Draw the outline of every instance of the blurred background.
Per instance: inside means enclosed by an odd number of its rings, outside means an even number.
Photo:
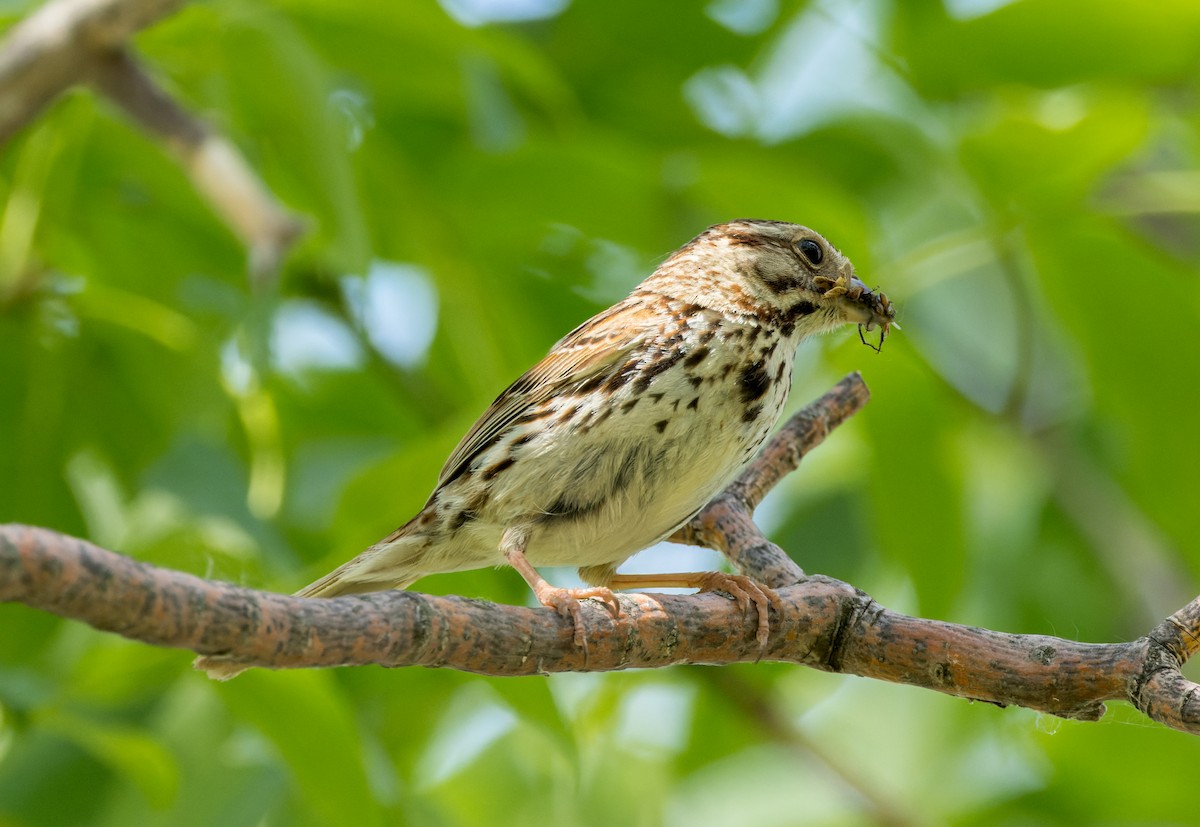
[[[445,455],[494,396],[577,323],[620,298],[665,256],[709,224],[743,216],[794,220],[822,231],[896,302],[902,327],[877,356],[850,330],[802,346],[791,408],[860,369],[874,397],[763,504],[758,520],[805,569],[850,581],[893,609],[968,624],[1098,642],[1136,638],[1196,593],[1200,559],[1195,532],[1200,231],[1200,5],[1191,0],[943,0],[714,0],[692,4],[567,0],[213,1],[188,7],[139,35],[135,44],[157,81],[232,139],[274,194],[308,223],[270,290],[250,288],[246,251],[167,153],[94,93],[73,90],[2,148],[0,165],[0,519],[51,526],[162,566],[289,593],[404,522],[427,498]],[[249,674],[223,686],[191,671],[189,653],[146,647],[20,606],[0,605],[0,825],[406,824],[851,825],[1192,823],[1199,743],[1113,703],[1103,723],[1083,724],[779,664],[498,680],[445,671],[361,669]],[[512,572],[491,570],[424,579],[416,588],[523,604],[529,592]],[[661,548],[639,556],[630,571],[715,564],[698,550]],[[1,7],[10,25],[36,5],[16,0]]]

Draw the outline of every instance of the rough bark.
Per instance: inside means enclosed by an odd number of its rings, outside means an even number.
[[[445,667],[497,676],[660,667],[682,663],[722,664],[769,659],[922,687],[957,696],[1002,705],[1013,704],[1068,718],[1097,720],[1108,700],[1124,700],[1164,725],[1200,735],[1200,686],[1184,679],[1179,668],[1200,646],[1200,597],[1142,637],[1129,643],[1089,644],[1040,635],[1016,635],[907,616],[885,609],[855,587],[827,577],[809,576],[756,529],[751,518],[752,506],[838,424],[867,402],[867,388],[855,373],[790,420],[739,479],[676,537],[722,550],[742,572],[776,589],[769,639],[764,649],[755,642],[756,612],[720,594],[679,595],[629,594],[620,597],[623,614],[615,620],[601,605],[584,602],[590,643],[586,654],[572,643],[572,624],[550,610],[498,605],[476,600],[397,591],[324,600],[303,599],[247,589],[150,566],[47,529],[15,525],[0,526],[0,601],[18,601],[141,641],[227,657],[239,663],[276,668],[318,667],[357,664]]]

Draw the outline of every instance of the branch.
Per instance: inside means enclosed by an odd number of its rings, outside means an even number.
[[[125,113],[146,132],[158,138],[189,175],[194,185],[247,248],[251,275],[256,282],[270,281],[287,252],[304,231],[305,223],[277,202],[234,144],[173,100],[166,91],[151,78],[126,49],[116,49],[97,55],[88,68],[88,80],[94,87],[120,106]]]
[[[37,117],[52,100],[72,86],[88,83],[119,106],[139,127],[161,142],[183,167],[198,190],[248,249],[251,278],[257,284],[272,279],[285,254],[305,230],[303,221],[279,205],[234,144],[179,104],[143,70],[126,45],[135,32],[180,9],[187,0],[52,0],[10,29],[0,46],[0,146]]]
[[[0,46],[0,144],[6,142],[16,131],[35,118],[50,101],[80,81],[91,55],[120,47],[137,31],[178,10],[187,0],[51,0],[11,28]]]
[[[16,525],[0,526],[0,601],[18,601],[142,641],[222,656],[232,663],[287,668],[364,664],[438,666],[497,676],[660,667],[682,663],[724,664],[769,659],[911,685],[1001,705],[1014,704],[1064,717],[1097,721],[1109,700],[1126,700],[1157,722],[1200,735],[1200,687],[1183,678],[1179,667],[1200,648],[1200,597],[1136,641],[1116,644],[1089,644],[1038,635],[1015,635],[906,616],[880,607],[868,595],[841,581],[805,574],[752,526],[747,505],[767,489],[761,479],[779,479],[833,428],[867,401],[866,387],[855,373],[791,420],[736,482],[682,532],[692,540],[713,539],[745,573],[774,584],[778,594],[765,651],[755,642],[756,613],[719,594],[679,595],[621,594],[622,617],[614,619],[593,600],[583,603],[590,644],[586,654],[572,643],[573,625],[553,611],[399,591],[314,600],[245,589],[147,565],[49,530]]]

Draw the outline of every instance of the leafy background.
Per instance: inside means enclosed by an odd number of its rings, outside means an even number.
[[[800,348],[793,407],[857,368],[875,397],[760,509],[759,520],[807,568],[851,581],[895,609],[1000,629],[1100,641],[1135,638],[1195,593],[1200,565],[1194,530],[1200,181],[1200,6],[1190,0],[1062,0],[595,2],[217,0],[187,9],[140,36],[137,45],[172,92],[230,133],[283,201],[309,217],[310,231],[269,296],[248,289],[244,253],[163,152],[88,92],[69,93],[0,155],[0,519],[54,526],[156,564],[289,592],[387,532],[422,504],[444,456],[493,395],[579,321],[620,297],[665,255],[710,223],[741,216],[793,219],[820,229],[897,302],[903,327],[877,357],[848,332]],[[1149,723],[1118,703],[1100,724],[1078,724],[857,679],[773,665],[501,680],[428,670],[252,673],[220,686],[189,670],[189,654],[137,645],[19,606],[0,606],[0,824],[613,824],[963,824],[1192,823],[1199,741]],[[521,603],[529,598],[510,571],[428,578],[419,587]],[[661,549],[639,556],[638,568],[695,567],[697,551]],[[30,5],[5,3],[9,23]]]

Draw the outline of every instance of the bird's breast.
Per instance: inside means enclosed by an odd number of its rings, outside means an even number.
[[[779,417],[789,391],[794,345],[774,332],[739,327],[697,336],[672,350],[649,348],[626,381],[609,394],[590,393],[558,399],[555,426],[512,436],[521,444],[502,491],[496,492],[512,514],[534,514],[536,525],[527,555],[535,565],[590,565],[620,561],[666,536],[721,491],[761,446]]]

